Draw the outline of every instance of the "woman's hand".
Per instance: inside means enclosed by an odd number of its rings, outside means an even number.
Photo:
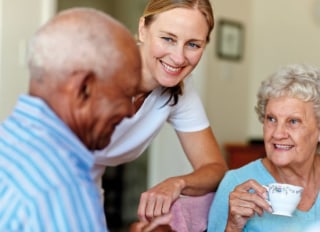
[[[256,213],[262,217],[264,209],[269,212],[273,212],[270,206],[266,200],[267,196],[266,190],[264,187],[254,180],[249,180],[239,185],[230,193],[229,198],[229,212],[226,230],[227,232],[232,231],[242,231],[242,230],[246,223],[249,218],[253,217]]]
[[[174,177],[166,180],[157,185],[145,192],[141,194],[138,210],[139,221],[151,221],[152,219],[165,214],[168,214],[173,203],[180,195],[184,185],[183,180],[178,177]]]

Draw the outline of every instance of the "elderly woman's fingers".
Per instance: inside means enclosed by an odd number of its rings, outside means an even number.
[[[262,215],[264,210],[269,211],[267,212],[272,212],[272,210],[268,202],[262,197],[260,195],[253,192],[240,192],[234,191],[230,193],[229,198],[229,203],[230,207],[234,206],[235,207],[239,207],[248,208],[253,210],[260,215]]]
[[[253,217],[256,214],[262,216],[265,209],[266,211],[273,212],[270,206],[266,200],[266,189],[260,184],[253,180],[249,180],[245,182],[235,187],[235,188],[229,195],[229,212],[228,225],[234,227],[239,228],[243,228],[249,218]]]
[[[239,191],[244,192],[253,191],[259,195],[265,198],[267,197],[266,192],[267,191],[265,187],[260,184],[256,181],[252,179],[250,179],[239,185],[235,187],[234,191]]]

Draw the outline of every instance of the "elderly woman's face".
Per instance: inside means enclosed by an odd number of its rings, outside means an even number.
[[[289,165],[300,164],[312,160],[316,152],[318,142],[320,133],[317,122],[312,102],[305,102],[296,98],[288,97],[280,97],[271,99],[270,99],[266,107],[266,114],[263,127],[264,133],[264,138],[267,156],[275,165],[281,167]]]

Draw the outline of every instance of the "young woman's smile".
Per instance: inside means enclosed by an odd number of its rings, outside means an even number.
[[[160,60],[160,62],[163,66],[164,69],[168,74],[173,75],[179,75],[181,73],[182,67],[175,67],[171,66]]]

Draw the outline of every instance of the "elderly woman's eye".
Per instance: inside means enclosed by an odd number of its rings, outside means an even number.
[[[274,117],[270,116],[266,116],[266,120],[269,122],[275,122],[276,121]]]
[[[292,124],[296,124],[300,121],[297,119],[291,119],[290,122]]]

